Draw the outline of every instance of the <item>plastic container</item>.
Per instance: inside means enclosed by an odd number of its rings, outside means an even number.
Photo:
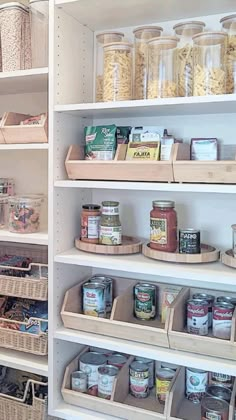
[[[48,67],[48,48],[49,42],[48,38],[49,20],[49,0],[30,0],[30,12],[31,34],[31,38],[32,60],[32,68]]]
[[[96,37],[96,90],[95,88],[96,94],[96,102],[102,102],[103,100],[103,81],[104,53],[104,45],[109,43],[116,42],[121,42],[124,36],[125,35],[121,32],[105,32],[98,34]]]
[[[8,194],[0,194],[0,229],[6,229],[8,225]]]
[[[117,42],[104,45],[104,75],[103,98],[104,102],[111,101],[117,101],[132,100],[132,44],[125,42]]]
[[[179,42],[177,52],[177,74],[178,92],[178,96],[184,97],[193,95],[193,42],[192,37],[197,34],[203,32],[206,23],[199,21],[191,21],[189,22],[181,23],[174,26],[173,29],[177,37],[178,35],[180,40]]]
[[[41,205],[43,198],[39,195],[30,195],[26,196],[15,196],[9,198],[9,231],[16,233],[34,233],[39,231],[40,227],[40,219]]]
[[[148,64],[148,41],[153,38],[161,36],[163,28],[156,26],[146,26],[137,28],[133,31],[134,35],[135,56],[134,71],[134,99],[147,99],[147,86]]]
[[[177,95],[176,71],[175,66],[175,54],[178,41],[178,37],[161,37],[152,39],[148,43],[148,85],[147,89],[148,91],[147,95],[148,99],[162,98],[167,97],[176,97]]]
[[[227,72],[226,93],[236,93],[236,14],[228,16],[221,19],[220,22],[222,25],[222,30],[226,32],[228,35],[227,43],[226,58]]]
[[[226,93],[226,65],[225,61],[226,55],[226,48],[227,34],[223,32],[204,32],[193,36],[194,46],[194,85],[193,92],[194,96],[217,95]]]

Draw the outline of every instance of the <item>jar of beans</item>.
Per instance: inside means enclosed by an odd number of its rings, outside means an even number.
[[[41,195],[29,195],[27,196],[17,196],[9,197],[9,231],[16,233],[34,233],[39,231],[40,227],[40,220],[41,204],[43,200]]]

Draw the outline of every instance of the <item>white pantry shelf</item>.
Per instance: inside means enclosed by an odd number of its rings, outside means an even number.
[[[17,94],[24,93],[43,92],[47,91],[48,81],[48,68],[34,68],[36,69],[22,70],[10,72],[0,72],[0,95]]]
[[[100,413],[94,411],[88,410],[67,404],[65,402],[61,402],[53,411],[52,415],[57,417],[60,418],[68,420],[110,420],[119,419],[116,417],[107,415]]]
[[[44,231],[35,233],[24,234],[20,233],[13,233],[6,230],[0,230],[0,241],[11,242],[21,243],[30,244],[44,245],[48,245],[48,233]]]
[[[0,144],[0,151],[13,150],[48,150],[48,143],[31,143],[25,144],[27,143],[20,143],[18,144]]]
[[[10,349],[0,348],[0,365],[2,365],[16,369],[22,370],[27,372],[41,375],[48,376],[48,362],[47,357],[43,356],[39,356],[32,354],[21,352],[16,351]]]

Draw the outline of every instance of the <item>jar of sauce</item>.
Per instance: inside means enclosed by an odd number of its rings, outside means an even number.
[[[99,205],[89,204],[87,204],[82,206],[81,219],[81,241],[96,244],[100,243],[99,242],[99,232],[100,216],[101,214]]]
[[[153,208],[150,213],[150,248],[161,251],[170,252],[175,252],[177,248],[177,216],[176,212],[174,208],[176,204],[172,201],[153,201]]]

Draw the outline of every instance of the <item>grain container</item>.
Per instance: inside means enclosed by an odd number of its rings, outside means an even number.
[[[236,93],[236,14],[221,18],[222,30],[228,34],[227,44],[226,57],[227,74],[226,89],[226,93]]]
[[[49,0],[30,0],[30,12],[31,34],[31,38],[32,60],[32,67],[35,68],[48,67],[48,48],[49,42],[48,38],[49,20]]]
[[[15,196],[9,197],[9,231],[16,233],[34,233],[39,231],[40,227],[40,222],[41,204],[43,200],[41,195],[29,195],[27,196]]]

